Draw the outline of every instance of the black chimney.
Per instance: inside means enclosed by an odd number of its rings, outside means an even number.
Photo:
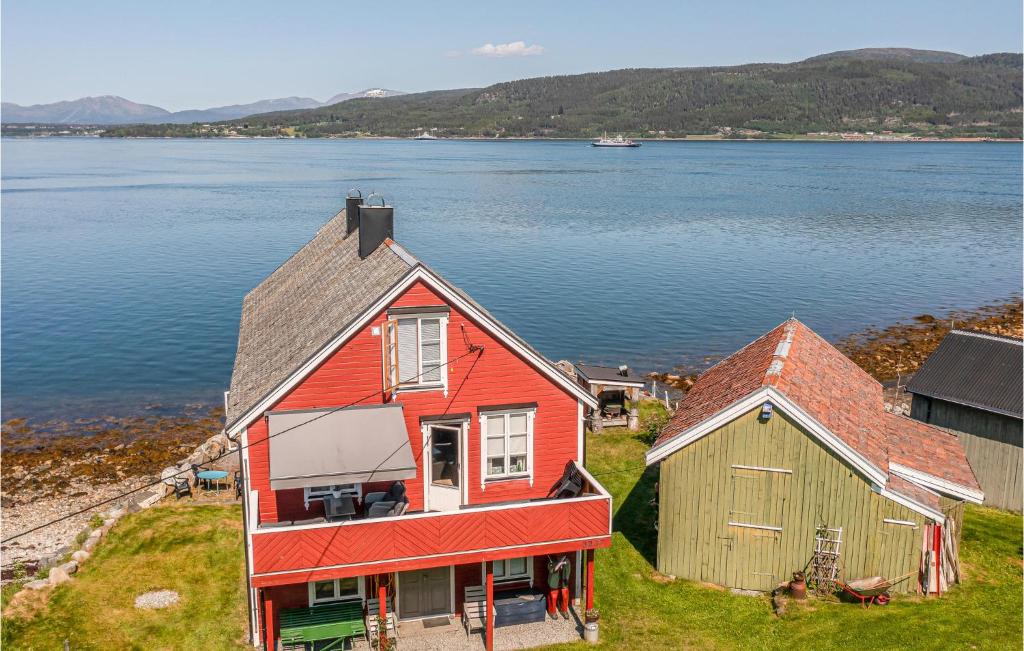
[[[359,205],[359,254],[361,259],[365,258],[375,251],[385,239],[393,238],[394,226],[394,208],[385,204],[383,197],[372,193],[367,199],[365,204]],[[369,205],[375,198],[380,200],[380,205]]]
[[[353,189],[348,192],[346,199],[346,234],[349,235],[359,227],[359,207],[363,200],[359,190]]]

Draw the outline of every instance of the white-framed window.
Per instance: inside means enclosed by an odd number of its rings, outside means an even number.
[[[362,484],[344,484],[340,485],[336,485],[304,487],[304,505],[308,510],[311,501],[328,497],[336,497],[347,496],[357,500],[362,498]]]
[[[499,412],[485,413],[481,415],[483,474],[485,480],[532,476],[533,421],[535,412],[532,408]]]
[[[363,577],[349,577],[347,578],[308,582],[309,603],[310,605],[349,600],[362,600],[364,596],[364,582]]]
[[[435,315],[404,315],[392,318],[387,324],[384,348],[385,370],[385,386],[389,389],[447,388],[447,368],[444,363],[447,353],[447,317]]]
[[[524,580],[528,580],[532,581],[533,569],[533,557],[527,557],[497,560],[493,561],[493,579],[495,583],[510,582],[515,582]],[[486,572],[485,563],[482,571]]]

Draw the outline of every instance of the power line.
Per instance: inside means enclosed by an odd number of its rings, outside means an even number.
[[[64,521],[110,503],[117,501],[147,488],[163,484],[168,480],[190,472],[192,470],[182,470],[171,475],[95,503],[71,513],[31,528],[4,539],[0,540],[0,544],[5,544],[34,532]],[[378,390],[345,405],[325,411],[307,420],[265,437],[244,445],[240,443],[236,448],[224,451],[220,455],[204,463],[211,464],[227,456],[252,447],[255,443],[262,443],[272,438],[294,430],[341,410],[354,406],[379,394]],[[425,374],[447,366],[470,355],[483,352],[483,346],[472,346],[468,352],[410,378],[405,381],[416,380]],[[373,470],[369,471],[371,475],[379,469],[381,465],[398,452],[404,444],[393,452]]]

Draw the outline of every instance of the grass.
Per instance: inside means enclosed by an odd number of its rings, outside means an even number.
[[[66,638],[72,649],[247,649],[243,642],[246,614],[241,518],[238,506],[179,504],[157,507],[122,518],[71,582],[55,588],[47,605],[40,593],[29,593],[12,608],[4,609],[2,647],[23,650],[60,650]],[[161,589],[176,590],[180,596],[179,603],[166,609],[149,611],[134,609],[134,599],[141,593]]]
[[[814,601],[791,605],[786,615],[776,618],[766,597],[737,596],[715,587],[660,576],[653,567],[656,546],[655,509],[651,504],[656,474],[643,468],[644,435],[613,428],[588,439],[588,467],[615,496],[615,529],[612,548],[598,551],[596,597],[601,619],[601,648],[791,648],[824,646],[869,649],[897,647],[936,648],[1021,649],[1022,641],[1021,516],[973,506],[966,513],[961,552],[966,581],[940,599],[896,597],[889,606],[863,609],[856,605]],[[72,582],[56,589],[48,605],[38,603],[34,616],[4,611],[2,646],[13,649],[59,649],[65,637],[74,649],[244,649],[245,602],[240,512],[237,507],[171,504],[123,518]],[[180,592],[181,604],[165,610],[144,612],[133,609],[134,598],[144,591],[166,588]],[[643,417],[650,420],[659,409],[651,403],[643,404]],[[581,642],[549,648],[561,650],[589,648]]]

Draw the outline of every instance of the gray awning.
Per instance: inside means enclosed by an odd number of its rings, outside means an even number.
[[[276,490],[327,485],[410,479],[416,477],[416,467],[401,405],[355,406],[337,411],[321,410],[274,412],[269,413],[271,489]]]

